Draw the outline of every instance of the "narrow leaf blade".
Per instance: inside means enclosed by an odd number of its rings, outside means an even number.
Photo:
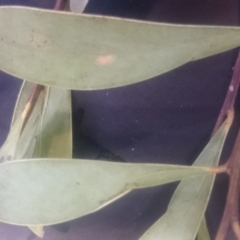
[[[20,116],[11,128],[9,133],[5,141],[0,150],[0,161],[1,163],[12,160],[15,158],[15,154],[17,147],[18,142],[23,124],[23,120],[22,116]]]
[[[166,213],[153,225],[148,229],[140,239],[141,240],[153,240],[157,239],[176,240],[194,240],[195,238],[201,222],[210,196],[215,176],[213,175],[197,176],[188,181],[188,179],[182,180],[175,192],[170,202]],[[197,159],[193,165],[196,166],[202,165],[203,166],[216,166],[219,160],[224,142],[229,128],[229,123],[226,121],[213,137]]]
[[[240,45],[240,28],[234,27],[224,27],[188,26],[138,21],[70,13],[63,13],[46,10],[18,7],[0,7],[0,69],[20,78],[40,84],[70,89],[79,89],[83,90],[102,89],[127,85],[141,81],[169,71],[186,63],[232,49]]]
[[[69,90],[61,89],[57,88],[47,87],[46,90],[46,95],[44,107],[41,118],[40,128],[39,128],[37,136],[35,149],[32,158],[72,158],[72,129],[71,106],[71,94]]]
[[[26,126],[26,130],[22,131],[23,123],[24,125],[25,113],[25,109],[20,113],[22,114],[14,115],[13,123],[10,129],[10,131],[5,142],[1,148],[0,151],[0,158],[1,162],[11,161],[16,159],[20,159],[24,157],[27,158],[32,154],[35,140],[35,134],[37,130],[37,123],[42,110],[42,105],[44,97],[44,94],[40,94],[39,98],[33,111],[27,125]]]
[[[154,186],[186,178],[209,174],[207,168],[195,167],[187,167],[175,165],[147,164],[115,163],[99,161],[83,160],[64,160],[50,159],[42,160],[32,159],[34,160],[14,161],[6,163],[0,165],[0,221],[21,225],[48,225],[62,222],[77,218],[97,210],[103,207],[127,193],[133,189]]]
[[[16,158],[24,158],[41,157],[70,158],[72,155],[72,142],[71,109],[71,100],[70,91],[62,89],[51,88],[47,87],[45,90],[44,99],[40,94],[40,98],[44,107],[38,115],[36,115],[36,109],[38,109],[38,103],[35,107],[30,118],[25,127],[15,147],[16,149]],[[16,119],[20,117],[25,107],[34,86],[34,84],[24,81],[16,104],[12,121],[13,127],[15,127]],[[43,237],[44,233],[44,228],[40,225],[36,226],[28,226],[38,237]],[[9,145],[13,147],[13,144]]]

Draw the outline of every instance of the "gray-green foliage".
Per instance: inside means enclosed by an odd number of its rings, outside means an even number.
[[[194,240],[196,236],[208,202],[212,188],[215,175],[207,175],[205,176],[200,176],[190,179],[186,179],[181,182],[175,192],[170,202],[166,212],[144,235],[140,240],[154,240],[158,238],[160,239],[183,240]],[[217,166],[229,127],[227,122],[225,122],[211,140],[193,164],[193,166]]]
[[[24,114],[33,83],[25,82],[20,93],[9,134],[6,141],[0,150],[0,158],[4,163],[0,165],[0,221],[20,225],[28,226],[41,237],[43,233],[42,226],[67,221],[88,214],[105,206],[134,189],[150,187],[182,180],[173,196],[165,215],[158,221],[142,236],[142,240],[162,239],[171,240],[178,239],[193,240],[197,234],[211,191],[214,177],[206,166],[217,165],[227,132],[226,122],[211,140],[193,166],[150,164],[113,163],[101,161],[79,160],[71,160],[72,141],[70,92],[66,89],[90,90],[117,87],[139,82],[171,70],[188,62],[193,61],[240,46],[240,27],[220,27],[190,26],[145,22],[97,16],[67,13],[19,7],[0,7],[0,69],[13,75],[31,82],[47,85],[40,95],[29,120],[23,130]],[[76,12],[82,11],[87,1],[78,2],[71,0],[71,9]],[[199,239],[208,236],[204,220],[199,231]],[[20,160],[34,157],[43,159]]]
[[[62,13],[44,10],[16,7],[0,7],[0,69],[25,80],[47,85],[71,89],[80,89],[85,90],[111,88],[135,83],[169,71],[188,62],[210,56],[240,46],[240,29],[236,27],[216,27],[176,25],[128,20],[106,17],[67,13]]]
[[[0,221],[22,225],[48,225],[66,221],[85,215],[98,209],[108,204],[124,195],[134,189],[155,186],[191,177],[210,174],[206,168],[196,167],[188,167],[173,165],[117,163],[99,161],[81,160],[33,159],[35,160],[13,161],[6,163],[0,165]]]

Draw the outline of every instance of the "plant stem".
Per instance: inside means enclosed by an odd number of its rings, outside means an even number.
[[[234,221],[232,224],[232,228],[238,240],[239,238],[240,240],[240,229],[238,221]]]
[[[216,238],[216,240],[224,240],[227,233],[227,231],[230,225],[230,223],[232,227],[238,240],[240,239],[240,234],[238,223],[238,205],[239,191],[240,163],[239,159],[240,153],[240,132],[239,130],[238,134],[231,156],[227,164],[230,172],[230,180],[229,187],[226,204],[222,220]]]
[[[234,71],[231,81],[229,86],[228,91],[219,115],[216,123],[213,130],[213,134],[217,131],[225,119],[228,111],[234,109],[234,106],[236,98],[237,93],[239,88],[240,80],[240,50],[235,64]]]
[[[56,0],[55,5],[53,9],[56,10],[64,10],[67,4],[67,0]]]
[[[239,191],[240,169],[240,163],[239,159],[240,153],[240,131],[239,131],[232,153],[229,159],[225,165],[227,167],[227,171],[230,177],[229,186],[226,203],[223,215],[217,234],[215,240],[224,240],[227,234],[229,227],[231,226],[238,240],[240,240],[240,230],[238,222],[238,207]],[[240,51],[239,51],[237,59],[234,69],[233,76],[223,105],[219,116],[213,131],[214,134],[224,120],[226,116],[226,111],[234,109],[234,105],[239,86],[240,80]]]
[[[209,172],[211,172],[213,174],[227,173],[228,169],[227,165],[225,164],[223,165],[221,165],[217,167],[211,167],[209,168]]]
[[[62,3],[64,1],[60,0],[56,0],[55,5],[53,9],[56,10],[60,10],[61,9]]]

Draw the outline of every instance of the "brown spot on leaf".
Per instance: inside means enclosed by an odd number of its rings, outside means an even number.
[[[111,64],[115,61],[116,57],[115,55],[101,55],[97,57],[95,63],[96,65],[101,66],[105,66]]]

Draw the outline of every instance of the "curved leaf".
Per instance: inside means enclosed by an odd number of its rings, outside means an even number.
[[[72,127],[71,104],[71,94],[69,90],[61,89],[57,88],[47,87],[46,90],[46,96],[44,104],[44,108],[41,116],[41,120],[39,126],[38,132],[36,136],[36,144],[32,158],[72,158]]]
[[[153,225],[144,234],[139,240],[153,240],[157,239],[174,240],[193,240],[195,239],[201,222],[208,203],[213,184],[216,175],[206,175],[192,178],[191,180],[188,179],[182,180],[175,192],[170,202],[166,213]],[[229,122],[227,120],[212,138],[208,144],[193,164],[195,166],[216,166],[218,163],[226,136],[230,126]]]
[[[46,157],[59,158],[70,158],[72,155],[72,130],[71,107],[71,95],[70,91],[62,89],[46,87],[44,91],[44,96],[40,97],[42,104],[44,107],[38,110],[38,115],[35,114],[36,106],[33,113],[20,136],[17,145],[17,159],[28,158],[42,158]],[[34,84],[25,81],[20,92],[18,100],[16,104],[12,122],[12,127],[23,111],[26,105],[28,99],[31,94],[31,90]]]
[[[232,49],[240,45],[240,29],[236,27],[221,27],[189,26],[127,20],[115,18],[86,15],[18,7],[0,7],[0,69],[11,74],[23,79],[45,85],[55,86],[63,88],[88,90],[109,88],[127,85],[138,82],[169,71],[186,63]]]
[[[43,157],[68,158],[72,157],[72,142],[71,109],[71,98],[69,90],[46,87],[45,90],[44,100],[42,97],[42,104],[44,101],[44,107],[41,111],[40,114],[33,119],[34,113],[36,111],[37,105],[35,107],[31,116],[22,133],[18,138],[15,133],[15,139],[19,139],[16,146],[16,157],[21,158]],[[13,129],[15,129],[15,123],[24,110],[28,99],[35,84],[24,81],[23,85],[20,91],[13,115],[12,122]],[[38,237],[43,237],[44,233],[43,226],[28,226]],[[13,146],[13,140],[10,145]],[[20,128],[19,133],[20,135]]]
[[[34,147],[35,141],[35,137],[37,132],[38,126],[38,120],[41,115],[44,97],[44,93],[41,93],[38,99],[34,109],[32,113],[24,130],[22,132],[22,128],[24,123],[25,107],[20,114],[14,115],[11,128],[6,140],[0,150],[0,163],[4,162],[24,158],[22,157],[28,158],[32,155]]]
[[[83,160],[64,160],[50,159],[42,160],[32,159],[34,160],[14,161],[5,163],[0,165],[0,221],[14,224],[25,225],[48,225],[62,222],[77,218],[95,211],[117,199],[134,189],[149,187],[180,180],[186,178],[209,174],[207,168],[195,167],[189,167],[174,165],[150,164],[115,163],[99,161]]]

